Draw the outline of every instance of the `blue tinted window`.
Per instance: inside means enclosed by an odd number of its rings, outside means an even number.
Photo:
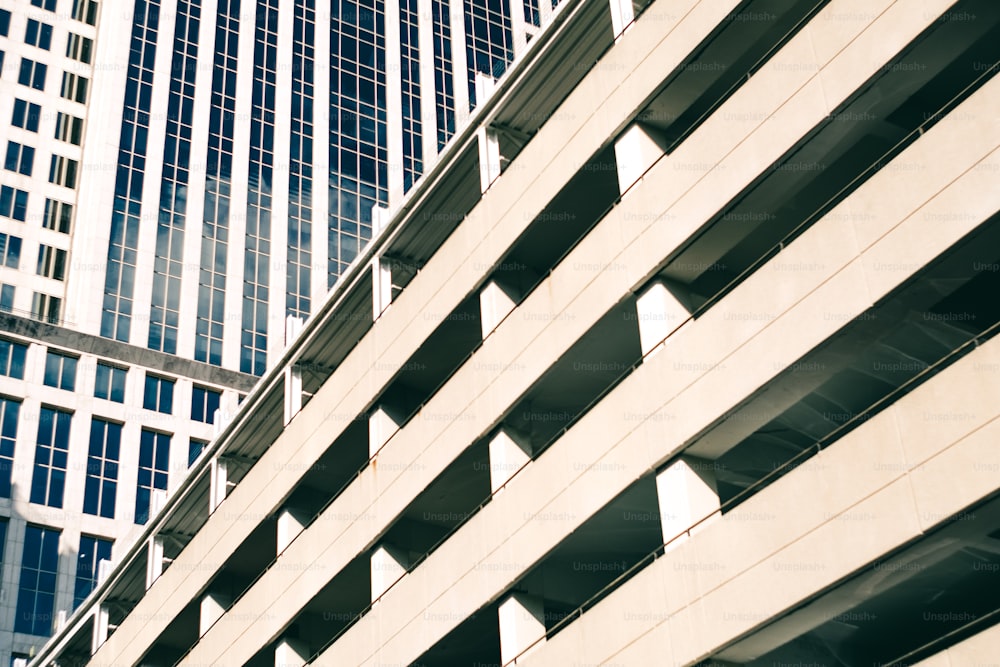
[[[0,498],[11,498],[12,470],[20,405],[18,401],[0,397]]]
[[[7,36],[9,31],[9,27],[11,12],[0,8],[0,36]]]
[[[80,539],[80,547],[78,553],[75,581],[73,609],[77,608],[96,586],[99,564],[103,560],[111,560],[113,541],[105,539],[83,535]]]
[[[451,31],[449,5],[446,0],[432,0],[433,40],[435,87],[435,100],[437,124],[437,145],[439,152],[455,132],[455,99],[451,52]]]
[[[271,233],[272,187],[274,163],[274,122],[276,83],[274,68],[277,61],[277,40],[278,0],[260,0],[258,6],[254,36],[254,53],[250,139],[250,151],[244,261],[244,275],[240,367],[241,372],[263,375],[266,365],[269,288],[269,272]]]
[[[204,441],[192,438],[189,442],[188,461],[189,468],[197,459],[205,449],[207,447],[208,443]]]
[[[215,365],[222,364],[222,339],[224,324],[224,310],[231,187],[233,136],[234,128],[238,39],[239,35],[240,4],[238,0],[219,3],[216,19],[214,65],[209,126],[205,195],[202,234],[202,252],[199,276],[198,304],[195,337],[195,359]]]
[[[49,50],[51,44],[52,30],[52,26],[33,19],[28,19],[25,36],[25,43],[45,50]]]
[[[504,0],[464,0],[464,13],[466,33],[466,45],[470,110],[476,106],[475,76],[478,71],[494,79],[499,78],[513,59],[513,43],[508,5]]]
[[[328,267],[328,286],[332,285],[357,256],[372,235],[372,211],[377,206],[386,206],[388,198],[385,17],[383,0],[363,0],[357,3],[337,0],[334,4],[331,23],[329,164]]]
[[[2,284],[0,287],[0,312],[10,312],[13,308],[15,287],[11,285]]]
[[[30,176],[33,170],[34,148],[29,146],[23,145],[13,141],[8,141],[5,157],[4,168],[11,171]]]
[[[213,424],[215,411],[219,408],[221,396],[221,392],[215,391],[210,389],[194,386],[192,394],[192,400],[191,419],[196,421]]]
[[[419,49],[418,30],[418,13],[417,0],[399,0],[400,22],[400,33],[401,73],[400,79],[402,99],[403,160],[404,191],[408,191],[422,172],[422,125],[420,105]]]
[[[176,7],[173,52],[166,122],[165,148],[160,191],[149,330],[147,343],[149,348],[173,354],[176,350],[179,322],[181,276],[183,267],[183,248],[186,218],[187,189],[189,177],[194,101],[200,19],[200,4],[189,0],[180,0]]]
[[[87,463],[83,511],[88,514],[114,519],[117,488],[118,465],[121,442],[122,425],[97,418],[93,418],[91,424],[90,440]]]
[[[41,113],[41,109],[39,105],[19,99],[15,99],[13,109],[11,125],[21,128],[37,133]]]
[[[35,451],[35,458],[30,491],[30,502],[62,509],[66,474],[71,417],[71,413],[44,407],[40,409],[38,434]]]
[[[172,401],[173,397],[174,381],[147,374],[145,380],[143,407],[147,409],[167,414],[172,414]]]
[[[0,266],[5,266],[11,268],[18,268],[19,263],[22,239],[11,235],[0,233]]]
[[[98,363],[97,366],[95,388],[95,397],[122,403],[124,402],[125,385],[127,374],[127,370],[102,363]]]
[[[32,88],[38,90],[44,90],[47,67],[44,63],[38,63],[27,58],[22,58],[19,70],[18,79],[18,83]]]
[[[312,222],[311,207],[313,183],[312,165],[314,122],[313,117],[315,50],[314,46],[316,19],[315,0],[296,0],[294,7],[294,24],[292,54],[292,108],[290,142],[288,217],[286,259],[286,315],[304,318],[309,316],[311,296],[311,267],[312,257],[311,240]]]
[[[153,66],[155,58],[160,7],[158,0],[136,0],[131,32],[124,105],[117,162],[117,167],[108,252],[100,335],[128,343],[130,337],[134,280],[137,263],[136,255],[147,143],[146,138],[149,126],[152,94]]]
[[[26,215],[28,199],[28,193],[8,186],[0,186],[0,216],[8,217],[22,222],[26,220]]]
[[[14,631],[39,636],[49,636],[52,630],[58,568],[58,554],[59,532],[51,529],[28,525],[26,529],[22,558],[14,624]]]
[[[141,433],[140,442],[139,463],[134,520],[136,524],[145,524],[149,518],[151,507],[152,493],[154,489],[167,490],[169,459],[170,435],[158,433],[144,429]]]
[[[55,387],[69,391],[74,391],[76,373],[77,359],[49,350],[46,357],[44,380],[44,385]]]
[[[23,379],[27,346],[16,342],[0,339],[0,375],[4,375],[16,379]]]

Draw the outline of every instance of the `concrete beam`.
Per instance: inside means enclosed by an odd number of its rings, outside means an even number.
[[[369,456],[373,457],[389,439],[400,427],[400,419],[389,412],[385,406],[378,406],[369,416]]]
[[[92,654],[96,653],[98,650],[107,640],[109,632],[109,612],[105,606],[99,604],[94,612],[93,629],[91,649]]]
[[[615,141],[614,146],[620,194],[624,195],[660,157],[664,155],[667,143],[665,138],[653,128],[647,125],[639,123],[632,123]],[[631,6],[629,0],[625,0],[623,4]]]
[[[302,409],[302,375],[301,368],[294,363],[284,369],[284,419],[283,423],[286,427],[293,417]],[[302,330],[303,322],[302,318],[289,315],[285,321],[285,344],[286,348],[292,344]]]
[[[483,339],[485,339],[517,305],[515,298],[511,290],[506,289],[494,280],[490,280],[480,291],[481,326]]]
[[[280,555],[285,549],[301,532],[308,523],[310,518],[307,513],[296,508],[288,507],[284,507],[279,512],[276,523],[277,536],[276,537],[276,552]]]
[[[232,597],[216,592],[207,591],[201,598],[199,609],[199,637],[203,637],[217,620],[221,617],[232,603]]]
[[[275,649],[274,663],[275,667],[302,667],[306,664],[310,657],[310,652],[308,646],[300,640],[286,637],[279,641]]]
[[[631,0],[609,0],[610,4],[609,6],[611,14],[613,32],[616,43],[635,20],[635,16],[634,8]]]
[[[217,457],[210,462],[210,468],[209,472],[210,480],[209,509],[209,514],[214,513],[219,506],[226,498],[228,490],[227,462]]]
[[[287,366],[284,370],[284,416],[283,423],[285,427],[291,422],[292,418],[300,412],[303,404],[303,392],[302,371],[300,366],[294,364]]]
[[[489,464],[491,488],[491,492],[495,493],[522,467],[532,459],[530,443],[508,429],[502,428],[489,443]]]
[[[477,131],[480,171],[481,190],[484,194],[500,175],[501,171],[499,139],[499,134],[494,130],[488,127],[480,127]],[[492,95],[495,87],[495,79],[477,71],[475,80],[477,103],[481,104]]]
[[[544,611],[544,602],[541,598],[520,593],[513,593],[498,605],[498,611],[501,657],[501,664],[506,665],[531,645],[536,644],[525,655],[529,654],[542,646],[544,642],[534,643],[545,637]]]
[[[656,485],[663,537],[668,551],[684,542],[688,536],[677,537],[694,524],[710,516],[721,508],[715,476],[714,462],[688,457],[681,457],[656,475]],[[703,522],[700,528],[709,522]]]
[[[376,601],[396,582],[406,574],[409,561],[407,554],[395,547],[383,543],[371,555],[371,598],[372,602]]]
[[[640,338],[640,344],[643,356],[658,350],[666,337],[684,325],[691,324],[690,313],[672,293],[663,281],[656,281],[642,291],[636,300],[636,313]]]
[[[377,257],[372,260],[371,264],[373,285],[373,319],[377,320],[392,302],[392,287],[391,264],[385,261],[381,257]]]
[[[164,544],[162,539],[154,535],[148,539],[148,549],[146,579],[146,589],[148,590],[164,571],[164,563],[166,559],[164,555]]]

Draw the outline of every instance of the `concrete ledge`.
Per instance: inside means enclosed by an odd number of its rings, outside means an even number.
[[[982,667],[989,667],[997,664],[997,647],[1000,643],[1000,625],[994,625],[963,641],[943,651],[915,664],[914,667],[968,667],[973,664]]]
[[[623,382],[543,456],[508,483],[507,491],[484,509],[386,597],[386,603],[364,618],[321,657],[325,664],[389,663],[412,660],[472,613],[496,597],[564,537],[640,475],[668,460],[689,439],[868,307],[1000,207],[1000,194],[984,197],[986,177],[995,164],[1000,168],[1000,152],[994,152],[986,162],[970,155],[971,162],[942,171],[929,167],[928,177],[940,190],[911,190],[907,198],[882,201],[869,210],[879,230],[874,243],[850,258],[852,219],[843,214],[852,204],[848,199],[689,328],[676,334],[668,353],[657,355]],[[930,213],[949,209],[975,198],[975,222],[943,228]],[[911,149],[922,157],[938,140],[951,142],[955,127],[929,133]],[[827,260],[790,282],[786,266],[814,263],[817,256]],[[989,105],[1000,90],[995,84],[969,99],[970,105]],[[885,186],[885,179],[902,178],[887,169],[863,187],[869,193]],[[738,314],[760,309],[768,303],[769,318],[741,318]],[[877,267],[885,263],[908,267],[882,276]],[[657,386],[661,393],[651,396],[648,387]],[[396,596],[407,604],[392,604]],[[673,361],[686,360],[680,369]]]
[[[992,444],[1000,434],[1000,411],[984,391],[969,409],[977,414],[976,420],[949,423],[948,432],[939,432],[936,450],[923,460],[908,459],[900,424],[919,421],[944,393],[968,381],[981,387],[987,381],[977,364],[1000,362],[1000,340],[995,338],[724,517],[684,545],[654,562],[532,655],[526,664],[570,664],[581,659],[602,664],[646,664],[655,657],[659,664],[692,664],[823,590],[926,532],[930,515],[939,523],[992,493],[996,479],[983,472],[973,472],[969,460],[1000,466],[1000,454]],[[932,510],[914,499],[930,488],[950,491]],[[974,482],[960,490],[948,480],[958,478]],[[813,501],[806,505],[798,501],[806,494]]]

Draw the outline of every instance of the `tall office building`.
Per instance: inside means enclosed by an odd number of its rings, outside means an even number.
[[[313,312],[158,513],[35,659],[34,665],[436,665],[958,666],[994,663],[1000,635],[1000,406],[1000,269],[1000,6],[989,0],[564,0],[499,80],[460,77],[433,98],[476,110],[432,161],[431,113],[420,116],[424,152],[386,170],[389,198],[421,160],[422,177],[377,224],[382,229]],[[364,172],[381,188],[377,158],[348,177],[339,152],[337,211]],[[466,61],[507,48],[503,31],[488,30]],[[413,56],[385,7],[386,42]],[[339,77],[337,100],[359,95],[362,79]],[[454,17],[430,38],[460,42]],[[328,141],[348,146],[343,113]],[[287,196],[274,187],[272,214]]]
[[[122,0],[0,0],[0,149],[5,157],[0,184],[0,663],[30,655],[93,589],[103,561],[117,560],[165,498],[181,486],[190,466],[262,375],[277,363],[289,337],[326,301],[327,294],[465,123],[494,78],[502,75],[554,10],[491,0],[361,0]]]

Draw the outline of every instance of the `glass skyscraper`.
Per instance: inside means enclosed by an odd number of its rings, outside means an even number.
[[[101,336],[260,376],[284,344],[285,317],[306,318],[372,237],[376,210],[397,206],[476,104],[475,74],[500,77],[517,52],[516,33],[524,36],[539,22],[537,6],[512,7],[506,0],[391,0],[337,0],[326,5],[312,0],[183,0],[169,5],[157,0],[136,0],[131,8],[128,39],[98,41],[99,59],[90,114],[99,113],[101,128],[89,124],[79,205],[87,209],[87,235],[72,250],[107,259],[101,290],[83,280],[70,280],[65,315]]]

